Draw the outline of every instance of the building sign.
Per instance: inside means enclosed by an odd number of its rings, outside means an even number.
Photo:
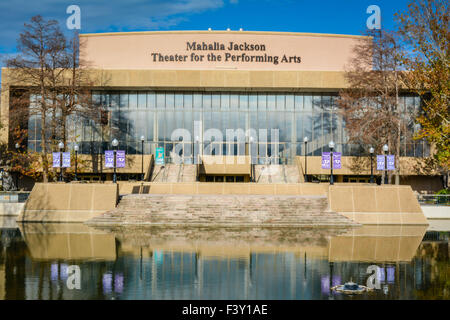
[[[387,170],[395,170],[395,155],[387,155]]]
[[[239,32],[173,31],[169,32],[146,32],[95,34],[84,34],[79,36],[82,44],[80,52],[81,60],[89,62],[89,67],[107,69],[139,70],[144,69],[177,70],[258,70],[323,71],[344,71],[346,65],[352,54],[354,46],[363,38],[359,36],[312,34],[275,32]]]
[[[164,165],[164,149],[163,147],[160,147],[156,148],[156,153],[155,164],[158,165]]]
[[[63,161],[62,166],[63,168],[67,168],[71,167],[71,157],[70,152],[63,152],[62,155],[62,159]]]
[[[297,55],[289,55],[284,54],[278,55],[273,55],[267,52],[265,43],[257,43],[235,42],[231,41],[227,43],[220,42],[190,41],[186,41],[184,51],[172,54],[164,54],[160,52],[151,52],[151,61],[162,63],[166,62],[173,63],[182,63],[187,62],[196,63],[205,62],[245,63],[256,63],[258,64],[267,63],[275,65],[286,63],[301,64],[301,56]]]
[[[322,155],[322,169],[331,169],[330,165],[331,161],[331,156],[330,152],[323,152]],[[339,152],[333,152],[333,169],[341,169],[341,153]]]
[[[59,169],[60,165],[60,152],[53,152],[52,155],[53,162],[52,167],[58,167]]]

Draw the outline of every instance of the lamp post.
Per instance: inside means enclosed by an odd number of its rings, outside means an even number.
[[[19,189],[18,180],[19,172],[16,172],[16,187],[18,191]],[[18,153],[20,148],[20,144],[18,143],[15,144],[16,152]]]
[[[119,143],[117,139],[113,139],[112,144],[113,148],[114,146],[114,152],[113,150],[114,157],[113,162],[114,160],[113,168],[114,172],[113,173],[113,183],[115,183],[117,182],[116,165],[116,159],[117,147]]]
[[[64,144],[61,140],[58,145],[58,146],[60,153],[60,174],[59,181],[61,182],[63,181],[62,164],[63,166],[62,161],[63,161],[62,158],[62,153],[64,148]]]
[[[77,176],[77,156],[79,149],[79,148],[78,144],[76,144],[74,145],[75,157],[75,175],[74,180],[77,181],[78,181]]]
[[[374,180],[373,173],[373,160],[374,148],[372,147],[371,146],[369,150],[370,156],[371,172],[370,181],[371,185],[374,181],[372,180]]]
[[[141,163],[141,181],[144,181],[144,145],[145,137],[143,135],[140,137],[141,143],[141,150],[142,154]]]
[[[305,164],[305,168],[304,181],[307,182],[308,182],[307,169],[307,148],[308,138],[306,135],[303,140],[304,142],[304,150]]]
[[[330,185],[332,185],[334,184],[333,173],[333,150],[335,146],[335,143],[332,141],[329,142],[330,154],[330,171],[331,169],[330,176]]]
[[[388,145],[386,144],[384,145],[383,146],[383,150],[385,159],[384,163],[385,161],[385,168],[384,172],[385,176],[384,180],[384,184],[388,184],[387,169],[387,153],[389,149]]]

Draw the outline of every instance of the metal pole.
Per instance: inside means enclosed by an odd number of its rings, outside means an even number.
[[[196,163],[197,172],[196,173],[196,179],[198,183],[199,180],[199,162],[200,158],[199,155],[200,149],[199,151],[200,145],[198,139],[196,142],[197,146]],[[195,152],[194,153],[195,155]]]
[[[141,167],[141,181],[144,181],[144,142],[142,139],[141,143],[142,141],[142,157],[141,162],[142,160]]]
[[[60,148],[60,177],[59,181],[62,182],[63,180],[62,165],[62,160],[63,162],[62,157],[62,152]]]
[[[113,179],[113,183],[116,183],[117,182],[116,171],[116,150],[115,148],[113,153],[114,155],[114,168]]]
[[[305,142],[305,152],[304,150],[305,154],[304,153],[305,161],[305,174],[304,178],[305,182],[308,182],[307,169],[307,142]]]
[[[78,181],[77,176],[77,155],[78,151],[75,151],[75,175],[74,180],[77,181]]]
[[[330,185],[333,185],[334,184],[333,173],[333,149],[331,149],[330,156],[330,166],[331,172],[330,181]]]
[[[371,172],[370,183],[372,184],[374,182],[373,179],[373,155],[371,152],[370,156],[371,168]]]
[[[385,151],[384,150],[385,162],[385,183],[383,183],[387,185],[388,183],[388,179],[387,164],[387,156]]]

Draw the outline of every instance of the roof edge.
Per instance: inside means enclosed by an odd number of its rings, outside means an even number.
[[[370,36],[358,35],[335,34],[321,33],[313,33],[291,32],[262,31],[237,31],[215,30],[210,31],[206,30],[197,30],[199,31],[191,30],[180,30],[178,31],[141,31],[119,32],[93,33],[84,33],[79,35],[82,37],[109,36],[133,35],[172,34],[213,34],[211,33],[220,34],[247,34],[270,35],[276,35],[299,36],[324,37],[358,38],[357,39],[371,38]]]

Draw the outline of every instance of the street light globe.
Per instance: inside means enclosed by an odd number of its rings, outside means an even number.
[[[119,143],[117,139],[113,139],[112,144],[112,146],[117,147]]]
[[[329,146],[330,149],[334,149],[335,145],[336,144],[332,141],[330,141],[328,146]]]
[[[74,151],[78,152],[79,151],[79,147],[78,144],[75,144],[74,147]]]
[[[386,143],[383,147],[383,151],[386,152],[390,149],[389,148],[387,144]]]
[[[375,153],[374,152],[374,148],[372,147],[370,147],[369,152],[371,154]]]
[[[198,142],[199,140],[199,136],[195,136],[195,141]]]
[[[306,135],[303,140],[306,144],[308,142],[308,138]]]
[[[145,137],[142,135],[140,138],[141,141],[145,141]]]
[[[61,140],[58,145],[59,149],[63,149],[64,148],[64,144]]]
[[[16,143],[15,146],[16,149],[19,149],[20,147],[19,143]]]
[[[249,140],[251,141],[249,142],[253,142],[254,139],[253,136],[250,136]]]

